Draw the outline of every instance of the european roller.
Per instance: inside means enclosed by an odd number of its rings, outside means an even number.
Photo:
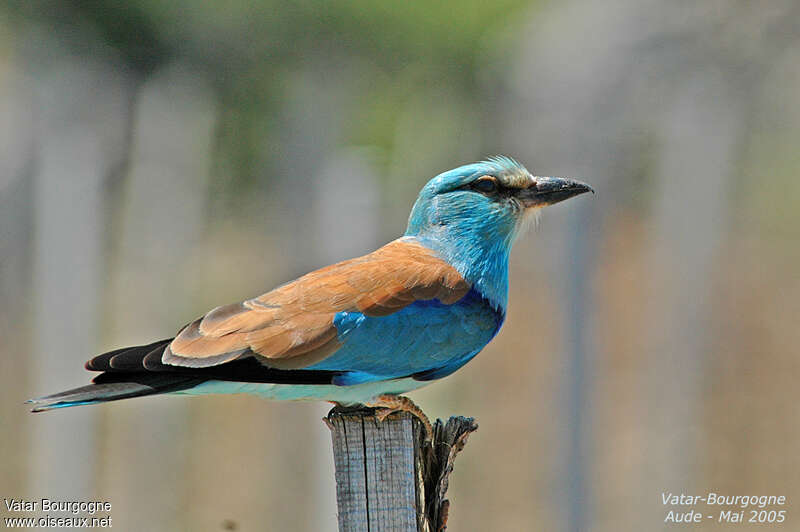
[[[405,234],[371,253],[319,269],[252,299],[216,307],[179,330],[175,337],[107,352],[88,360],[86,369],[99,372],[90,385],[32,400],[35,412],[156,394],[223,394],[246,393],[277,400],[324,400],[346,405],[361,403],[379,408],[383,416],[395,410],[408,410],[427,420],[403,394],[450,375],[471,360],[496,336],[504,321],[508,297],[508,264],[512,244],[544,207],[592,190],[588,185],[569,179],[532,176],[522,165],[507,157],[496,157],[443,172],[424,185],[413,207]]]

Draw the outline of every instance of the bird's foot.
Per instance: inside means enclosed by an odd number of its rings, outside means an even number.
[[[376,397],[374,401],[366,403],[366,406],[378,409],[375,414],[377,419],[382,422],[391,414],[397,412],[407,412],[418,418],[425,428],[425,441],[430,443],[433,439],[433,427],[429,419],[421,409],[410,399],[406,397],[397,395],[384,394]]]

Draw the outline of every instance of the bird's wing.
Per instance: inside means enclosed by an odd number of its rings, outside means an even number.
[[[398,239],[368,255],[322,268],[258,297],[239,303],[218,307],[183,328],[164,351],[161,362],[168,365],[200,368],[218,365],[239,358],[254,355],[266,366],[278,369],[295,369],[307,367],[328,357],[341,346],[334,323],[335,314],[344,311],[358,312],[368,316],[384,316],[394,313],[415,301],[436,299],[445,304],[455,303],[469,291],[470,286],[452,266],[435,255],[433,251],[409,239]]]

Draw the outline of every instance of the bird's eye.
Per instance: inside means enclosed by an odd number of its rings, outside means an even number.
[[[496,192],[498,188],[498,184],[496,178],[489,176],[482,176],[473,183],[473,188],[478,191],[484,193],[492,193]]]

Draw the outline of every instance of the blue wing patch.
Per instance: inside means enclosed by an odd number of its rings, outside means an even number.
[[[350,385],[413,375],[420,380],[433,380],[450,374],[474,357],[498,332],[503,321],[504,314],[497,310],[474,289],[454,304],[446,305],[436,300],[418,301],[389,316],[369,317],[357,312],[338,312],[333,320],[342,347],[328,358],[306,368],[341,372],[333,381],[339,385]]]

